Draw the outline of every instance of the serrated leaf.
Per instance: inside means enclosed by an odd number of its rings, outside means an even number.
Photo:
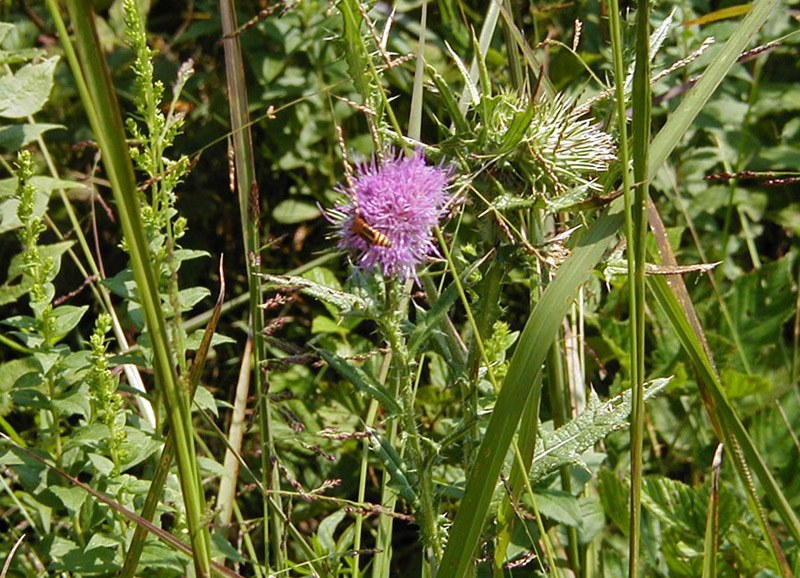
[[[302,277],[312,282],[335,291],[342,291],[342,286],[334,272],[326,267],[315,267],[303,274]],[[340,313],[339,309],[327,303],[323,302],[323,304],[332,317],[336,318],[340,317]]]
[[[535,107],[535,103],[530,102],[524,111],[515,115],[508,128],[503,138],[500,148],[496,154],[500,155],[509,152],[517,147],[529,128],[532,120],[536,112]]]
[[[748,374],[737,371],[729,367],[723,370],[720,377],[729,399],[734,399],[756,394],[769,392],[774,385],[772,380],[762,375]]]
[[[480,96],[478,90],[469,73],[466,67],[459,57],[449,44],[445,41],[445,45],[447,50],[460,72],[465,84],[465,89],[469,96],[469,100],[473,106],[478,106],[480,102]]]
[[[452,92],[448,83],[434,67],[426,64],[426,68],[434,83],[438,90],[444,105],[447,110],[456,129],[457,133],[464,134],[468,133],[470,129],[468,122],[458,107],[456,99]]]
[[[340,313],[349,312],[355,310],[366,310],[367,305],[364,300],[350,293],[335,290],[329,287],[315,283],[302,277],[290,276],[261,275],[268,285],[267,289],[271,289],[275,291],[299,291],[335,308]]]
[[[534,482],[565,465],[575,464],[582,465],[581,454],[612,432],[626,426],[631,406],[631,391],[629,390],[605,403],[601,402],[592,389],[584,412],[566,424],[549,434],[543,433],[537,440],[535,454],[530,475],[531,481]],[[663,389],[669,383],[669,378],[653,380],[645,389],[645,399],[648,399]]]
[[[53,76],[60,56],[54,56],[37,63],[25,65],[14,73],[0,77],[0,116],[8,118],[22,118],[37,113],[46,103],[53,85]]]
[[[579,534],[579,540],[581,544],[588,544],[606,527],[606,521],[602,504],[596,497],[586,496],[579,497],[580,514],[582,523],[578,530]]]

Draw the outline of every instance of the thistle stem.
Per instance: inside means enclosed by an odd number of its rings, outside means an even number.
[[[394,375],[403,405],[402,423],[408,439],[407,449],[412,469],[418,481],[418,501],[415,512],[423,541],[427,550],[426,555],[431,566],[432,574],[435,575],[441,553],[441,541],[437,530],[433,486],[430,468],[426,467],[420,434],[418,430],[414,406],[415,397],[407,346],[400,325],[402,314],[403,291],[401,283],[394,281],[388,287],[388,308],[389,314],[385,319],[383,328],[391,349]]]

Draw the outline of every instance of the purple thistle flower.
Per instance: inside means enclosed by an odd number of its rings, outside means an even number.
[[[347,195],[347,201],[335,207],[337,234],[340,238],[338,247],[356,255],[356,265],[368,270],[379,264],[385,277],[416,278],[416,266],[432,254],[438,254],[432,239],[432,229],[440,220],[449,196],[446,190],[452,173],[452,169],[428,165],[422,152],[418,149],[412,157],[392,156],[379,167],[375,161],[358,166],[352,185],[352,191],[340,186],[337,190]]]

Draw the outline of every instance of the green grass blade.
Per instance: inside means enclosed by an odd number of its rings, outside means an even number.
[[[553,281],[547,288],[531,314],[520,337],[486,432],[477,454],[474,467],[470,473],[464,496],[453,526],[439,572],[439,578],[461,578],[473,563],[473,554],[478,543],[488,507],[503,464],[524,408],[530,395],[534,394],[534,383],[563,318],[567,313],[580,285],[585,282],[624,220],[619,202],[599,219],[580,241],[570,257],[564,262]]]
[[[179,388],[155,273],[153,269],[139,211],[138,194],[133,168],[127,147],[120,110],[94,25],[94,14],[89,3],[76,0],[68,0],[66,4],[75,30],[81,69],[74,74],[84,74],[88,91],[84,105],[85,109],[93,108],[97,114],[90,115],[93,130],[97,138],[118,208],[121,225],[129,248],[131,265],[138,288],[141,304],[153,349],[156,382],[163,392],[171,428],[175,433],[177,455],[181,488],[185,502],[196,571],[199,576],[210,577],[210,539],[208,530],[203,521],[205,513],[205,500],[196,459],[188,400]]]
[[[651,131],[650,50],[650,7],[648,2],[641,2],[637,5],[636,18],[636,28],[635,67],[633,79],[632,100],[633,115],[632,122],[633,147],[632,154],[634,182],[639,183],[635,188],[633,201],[626,215],[630,224],[626,228],[628,246],[629,296],[631,339],[630,352],[631,384],[633,396],[630,428],[631,482],[629,549],[629,576],[637,576],[639,572],[639,550],[641,530],[641,503],[643,467],[644,409],[645,348],[645,269],[647,224],[646,207],[649,195],[648,164]]]
[[[483,55],[487,54],[496,28],[502,5],[502,0],[491,0],[485,16],[482,21],[482,26],[479,39],[476,46],[477,51],[464,82],[475,84],[479,76],[478,54]],[[459,104],[459,108],[462,114],[466,113],[471,96],[469,91],[465,90],[462,94]],[[481,86],[483,93],[487,95],[491,94],[491,90],[489,86]]]
[[[424,86],[423,85],[425,69],[424,51],[425,49],[425,37],[427,29],[427,2],[423,2],[421,10],[420,23],[420,29],[418,39],[418,45],[416,53],[416,61],[411,100],[407,135],[412,139],[417,141],[421,140]]]

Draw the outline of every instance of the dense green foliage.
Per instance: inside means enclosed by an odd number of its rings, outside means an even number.
[[[0,576],[314,575],[319,576],[629,576],[630,541],[640,544],[640,576],[790,576],[800,574],[800,481],[796,466],[800,452],[800,244],[800,143],[797,2],[757,1],[749,11],[698,1],[648,7],[652,30],[636,37],[634,12],[613,13],[615,3],[434,2],[428,5],[313,1],[264,6],[248,0],[234,5],[240,27],[230,32],[224,16],[233,2],[95,2],[95,20],[81,1],[5,2],[0,9],[0,268],[5,271],[0,298]],[[365,176],[416,153],[449,179],[439,226],[427,232],[437,248],[407,280],[360,267],[340,220]],[[647,236],[635,234],[638,206],[624,210],[628,190],[650,182]],[[622,143],[618,110],[628,111],[655,136],[649,151],[630,129]],[[650,36],[652,116],[634,57]],[[629,284],[629,247],[644,251],[647,293]],[[380,241],[356,234],[381,259],[402,244],[387,230]],[[643,476],[631,475],[636,435],[644,435]],[[641,489],[641,523],[631,523],[631,486]],[[640,390],[646,403],[642,431],[633,419]],[[644,333],[634,329],[636,299],[643,299]],[[613,22],[621,23],[622,46],[614,45]],[[235,73],[240,45],[245,83]],[[615,78],[626,101],[616,107]]]

